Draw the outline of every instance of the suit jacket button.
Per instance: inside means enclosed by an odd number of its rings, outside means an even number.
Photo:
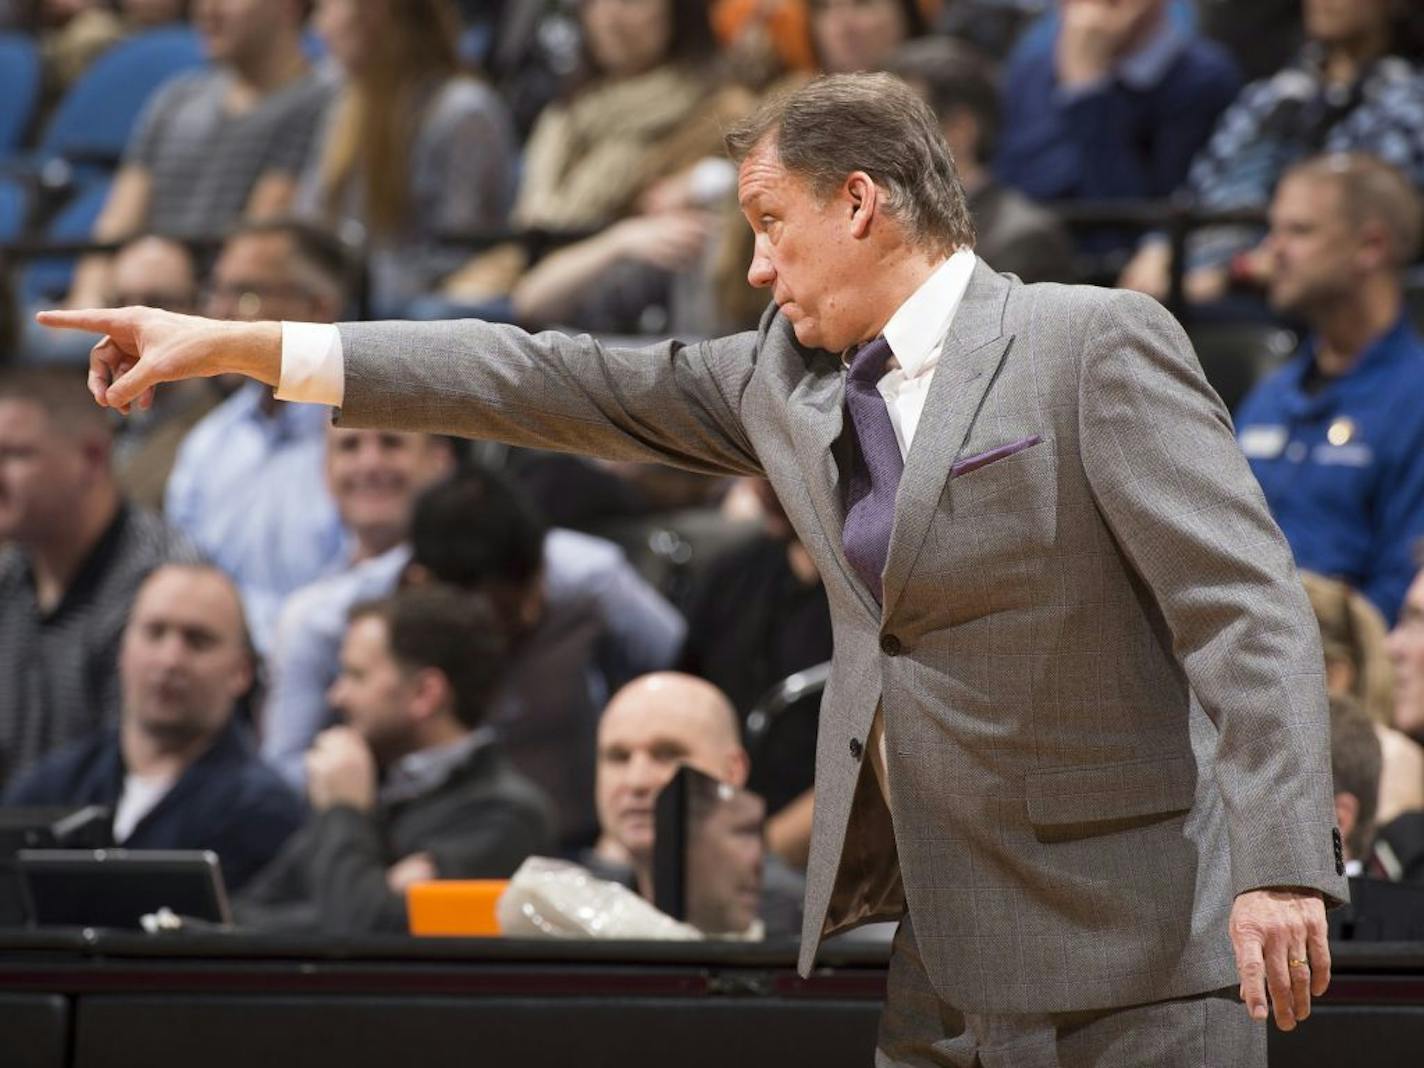
[[[886,634],[881,637],[880,643],[880,647],[883,653],[891,657],[898,656],[902,650],[902,644],[896,635],[892,634]]]
[[[857,738],[852,737],[849,741],[849,751],[853,758],[857,761],[861,759],[863,752],[863,743]]]

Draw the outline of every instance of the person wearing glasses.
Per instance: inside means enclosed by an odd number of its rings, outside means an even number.
[[[328,406],[277,401],[268,387],[248,382],[196,424],[180,447],[163,497],[166,517],[237,581],[256,647],[266,653],[284,597],[336,567],[345,555],[347,538],[324,478],[325,429],[330,420]],[[320,230],[287,221],[247,224],[228,237],[215,264],[203,302],[206,313],[216,319],[249,321],[291,315],[317,322],[334,322],[346,303],[346,263],[342,247]]]

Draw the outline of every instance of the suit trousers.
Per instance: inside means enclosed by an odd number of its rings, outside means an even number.
[[[1167,1001],[1089,1011],[1027,1015],[965,1013],[939,998],[925,971],[908,916],[897,930],[890,962],[886,1004],[881,1021],[875,1061],[876,1068],[1263,1068],[1266,1064],[1266,1023],[1251,1021],[1234,987]]]

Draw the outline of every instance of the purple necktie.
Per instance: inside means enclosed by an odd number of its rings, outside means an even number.
[[[893,354],[889,343],[881,336],[862,346],[852,358],[846,380],[846,405],[860,448],[850,471],[848,506],[843,529],[843,545],[848,560],[879,602],[882,598],[882,574],[887,559],[894,516],[896,495],[904,464],[896,434],[884,399],[876,386]]]

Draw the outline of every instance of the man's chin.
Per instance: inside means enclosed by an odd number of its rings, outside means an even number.
[[[824,348],[823,339],[820,329],[814,320],[802,317],[791,319],[793,330],[799,344],[807,348]]]
[[[1267,304],[1276,315],[1288,318],[1299,318],[1306,309],[1307,301],[1303,300],[1300,294],[1286,289],[1277,287],[1267,291]]]
[[[654,834],[652,820],[625,822],[620,828],[616,839],[631,856],[650,855],[654,845]]]

